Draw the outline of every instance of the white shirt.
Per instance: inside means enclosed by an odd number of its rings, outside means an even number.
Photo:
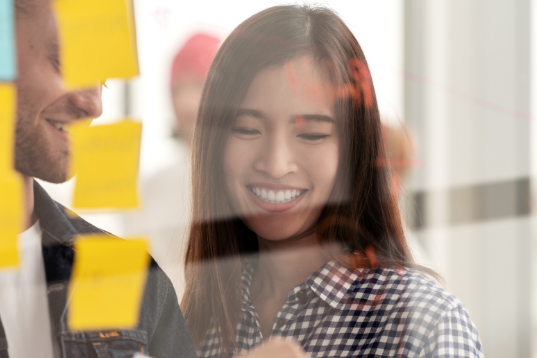
[[[11,270],[4,269],[0,271],[0,318],[5,331],[8,344],[9,358],[28,358],[33,357],[54,358],[51,324],[49,312],[41,239],[42,232],[38,221],[31,228],[19,235],[19,245],[21,264],[19,268]]]

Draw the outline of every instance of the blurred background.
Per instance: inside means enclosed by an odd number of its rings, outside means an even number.
[[[537,255],[535,235],[534,195],[531,190],[537,175],[537,91],[537,2],[528,0],[337,0],[304,3],[327,6],[339,13],[358,39],[369,63],[385,127],[385,137],[391,157],[403,164],[396,172],[402,210],[407,226],[407,234],[418,260],[441,273],[446,281],[445,286],[466,305],[480,333],[486,357],[537,357],[537,293]],[[239,0],[186,2],[177,0],[134,0],[141,76],[129,81],[109,80],[103,93],[104,113],[94,124],[110,123],[129,116],[144,123],[140,167],[140,185],[143,209],[132,213],[82,212],[81,216],[98,226],[119,236],[148,236],[151,240],[152,254],[172,279],[179,295],[182,291],[182,251],[189,215],[188,139],[182,130],[188,109],[179,109],[185,98],[194,104],[204,73],[203,66],[194,66],[197,76],[177,76],[177,68],[195,58],[208,58],[216,49],[212,41],[186,46],[193,35],[201,33],[219,42],[242,21],[261,10],[285,2],[262,0]],[[72,181],[59,185],[44,184],[55,199],[70,207],[73,185]],[[183,47],[187,54],[176,55]]]

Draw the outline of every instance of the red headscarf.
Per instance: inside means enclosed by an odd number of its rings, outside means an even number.
[[[213,59],[217,51],[220,41],[218,38],[202,33],[197,33],[192,36],[182,47],[175,56],[172,67],[171,76],[171,87],[182,77],[186,76],[198,78],[203,81],[207,74]]]

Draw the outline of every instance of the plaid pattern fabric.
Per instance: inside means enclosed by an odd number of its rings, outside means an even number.
[[[465,307],[458,299],[441,288],[435,282],[425,279],[418,271],[407,269],[358,269],[352,272],[332,260],[311,276],[301,285],[291,290],[284,305],[278,313],[270,335],[295,338],[311,357],[433,357],[437,358],[454,357],[484,357],[478,333]],[[259,319],[250,297],[250,286],[256,261],[245,261],[242,274],[243,305],[236,332],[237,349],[235,353],[243,354],[263,342]],[[199,352],[199,357],[220,357],[220,351],[214,325],[208,332]]]

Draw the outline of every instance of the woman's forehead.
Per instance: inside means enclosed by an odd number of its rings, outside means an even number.
[[[269,113],[276,112],[295,113],[299,114],[309,112],[333,116],[333,99],[331,95],[331,85],[321,67],[307,55],[289,61],[281,65],[269,67],[259,72],[253,79],[240,108],[256,109]]]

